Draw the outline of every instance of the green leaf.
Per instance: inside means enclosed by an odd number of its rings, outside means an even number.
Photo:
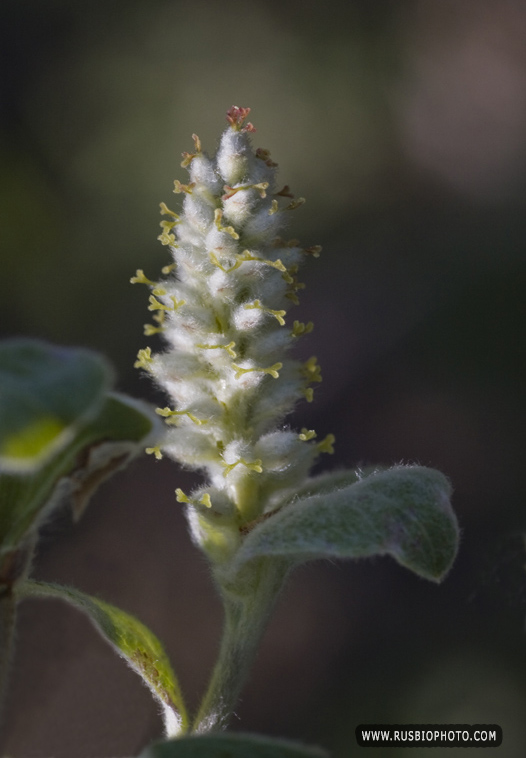
[[[90,497],[101,482],[144,450],[145,445],[159,435],[160,421],[148,406],[123,395],[108,392],[111,372],[103,359],[88,351],[60,348],[29,340],[12,340],[0,346],[0,437],[5,455],[0,457],[0,586],[10,586],[21,577],[30,561],[38,529],[50,511],[65,500],[71,503],[75,516],[80,516]]]
[[[265,556],[288,557],[293,564],[316,558],[355,558],[389,554],[401,564],[421,576],[439,582],[451,567],[457,551],[459,531],[456,519],[450,504],[451,487],[447,479],[439,471],[417,466],[398,466],[393,468],[375,473],[347,486],[341,486],[342,476],[341,472],[336,475],[333,490],[329,489],[329,477],[324,477],[318,493],[290,502],[258,525],[248,535],[234,558],[233,571],[240,572],[248,561]]]
[[[143,680],[162,707],[167,736],[173,736],[187,729],[188,720],[180,688],[163,647],[155,635],[145,626],[131,615],[105,602],[72,588],[42,582],[26,581],[19,585],[16,591],[17,600],[28,597],[48,597],[60,599],[72,605],[86,614],[97,629],[116,651]]]
[[[49,462],[31,475],[0,474],[0,560],[3,554],[19,547],[27,537],[34,534],[48,513],[56,506],[65,501],[69,501],[76,516],[81,514],[88,500],[99,484],[143,450],[148,439],[158,423],[149,409],[123,396],[109,395],[104,401],[96,417],[78,430],[68,446],[54,455]]]
[[[89,351],[76,348],[61,348],[32,339],[12,339],[0,344],[0,470],[12,472],[32,471],[44,464],[46,460],[58,450],[69,444],[78,426],[94,415],[112,380],[112,372],[108,364],[98,355]]]
[[[248,734],[224,734],[190,736],[167,742],[155,744],[142,752],[139,758],[328,758],[328,754],[324,750],[314,747],[306,746],[286,740],[274,739]]]

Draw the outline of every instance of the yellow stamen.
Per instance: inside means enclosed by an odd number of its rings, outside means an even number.
[[[175,312],[180,307],[187,302],[184,300],[179,301],[173,296],[169,296],[172,301],[172,306],[166,305],[157,300],[155,296],[152,294],[149,299],[150,305],[148,306],[148,310],[153,311],[157,310],[166,311],[171,311]]]
[[[171,215],[177,221],[181,220],[180,219],[179,215],[173,211],[169,209],[165,203],[161,201],[160,206],[160,211],[162,215]]]
[[[267,368],[258,367],[252,368],[243,368],[235,364],[231,364],[235,371],[235,378],[239,379],[243,374],[253,372],[259,372],[266,373],[270,375],[274,378],[279,378],[279,370],[284,366],[280,361],[272,366]]]
[[[224,349],[234,359],[237,355],[233,349],[236,343],[232,341],[226,345],[216,345],[196,344],[196,348],[197,347],[204,349]]]
[[[156,447],[150,447],[145,449],[146,454],[154,454],[154,455],[157,460],[161,460],[163,456],[161,450],[159,446],[154,446]]]
[[[233,239],[237,240],[239,239],[239,235],[232,226],[225,227],[221,225],[221,222],[223,214],[222,210],[217,208],[214,214],[214,219],[217,229],[222,232],[228,233]]]
[[[157,414],[167,419],[178,416],[185,415],[192,421],[197,425],[200,425],[208,423],[207,420],[203,420],[198,418],[189,411],[187,410],[173,410],[168,407],[163,408],[157,408],[156,411]],[[169,419],[166,423],[170,423]]]
[[[225,478],[237,465],[241,464],[245,466],[245,467],[258,473],[262,473],[263,470],[262,465],[262,460],[258,459],[252,462],[248,462],[242,458],[241,458],[232,464],[221,463],[225,466],[225,470],[223,474]]]
[[[334,449],[333,445],[335,441],[335,437],[333,434],[329,434],[319,443],[318,443],[317,447],[320,452],[332,454],[334,453]]]
[[[267,182],[262,182],[257,184],[242,185],[237,187],[232,187],[228,185],[224,185],[223,189],[224,189],[226,194],[222,196],[222,200],[226,200],[234,196],[238,192],[242,190],[248,190],[253,189],[258,191],[262,199],[266,197],[266,190],[270,184]]]
[[[316,437],[317,435],[315,431],[313,430],[309,430],[305,428],[302,428],[301,432],[298,436],[299,439],[303,441],[308,441]]]
[[[175,245],[175,235],[171,234],[166,234],[168,233],[164,232],[160,235],[158,235],[157,240],[161,242],[164,246],[173,245]]]
[[[175,491],[176,497],[177,502],[182,503],[191,503],[191,501],[185,493],[179,488],[178,487]]]
[[[284,317],[286,314],[286,310],[273,310],[262,306],[259,300],[255,300],[252,304],[248,304],[243,307],[246,309],[257,309],[274,316],[282,327],[285,323]]]
[[[211,499],[209,493],[204,493],[199,500],[200,501],[193,500],[186,495],[180,488],[175,489],[176,498],[177,502],[182,503],[196,505],[203,505],[208,508],[212,507]]]
[[[152,360],[151,349],[150,347],[146,347],[146,348],[139,350],[137,356],[137,360],[134,365],[135,368],[143,368],[149,371]]]
[[[310,333],[314,327],[313,322],[309,322],[306,324],[295,320],[293,324],[293,328],[291,334],[295,337]]]
[[[145,324],[144,327],[144,335],[147,336],[151,336],[160,333],[164,332],[164,327],[156,327],[153,325],[149,324]]]
[[[154,286],[156,283],[146,277],[142,269],[137,269],[135,276],[130,279],[130,282],[134,284],[137,283],[145,284]]]
[[[285,272],[283,279],[289,281],[286,277],[287,275],[287,269],[279,258],[275,261],[252,255],[247,249],[240,254],[236,256],[236,261],[233,266],[226,268],[222,266],[214,252],[209,253],[212,263],[226,273],[229,273],[237,269],[244,262],[252,261],[262,263],[274,268],[281,272]],[[290,277],[290,281],[291,283],[293,281]]]
[[[184,192],[188,194],[192,194],[192,191],[195,186],[195,182],[190,183],[186,185],[181,183],[179,180],[174,180],[174,188],[173,192],[177,194]]]

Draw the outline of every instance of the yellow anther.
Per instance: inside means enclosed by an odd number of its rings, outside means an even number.
[[[137,356],[137,360],[134,365],[135,368],[143,368],[148,370],[152,361],[151,348],[147,346],[146,348],[139,350]]]
[[[176,497],[177,502],[182,503],[187,503],[187,504],[191,503],[191,501],[185,493],[179,488],[178,487],[175,491]]]
[[[262,473],[263,470],[262,465],[262,461],[258,459],[252,462],[249,462],[242,458],[239,458],[235,463],[231,464],[222,463],[225,467],[223,474],[225,478],[234,468],[240,464],[243,465],[250,470],[254,471],[257,473]]]
[[[230,273],[240,267],[243,262],[248,262],[252,261],[262,263],[274,268],[281,272],[285,272],[284,277],[286,281],[289,281],[286,277],[287,268],[286,268],[280,259],[273,261],[269,259],[264,259],[258,256],[252,255],[249,250],[245,250],[240,254],[236,256],[236,261],[233,266],[226,268],[222,266],[214,252],[209,253],[212,263],[226,273]],[[294,281],[291,278],[290,282]]]
[[[130,283],[138,283],[150,285],[155,285],[155,283],[146,277],[142,269],[137,269],[135,276],[130,279]]]
[[[237,240],[239,239],[239,235],[232,226],[223,227],[221,224],[223,213],[221,209],[217,208],[214,214],[214,219],[216,226],[219,231],[227,233],[233,237],[233,239]]]
[[[252,368],[245,368],[232,364],[235,371],[235,378],[239,379],[243,374],[253,372],[260,372],[268,374],[275,378],[279,378],[279,371],[284,366],[280,361],[272,366],[267,368],[258,367]]]
[[[245,185],[241,185],[237,187],[232,187],[225,184],[223,188],[226,194],[222,196],[222,200],[226,200],[234,196],[238,192],[242,190],[248,190],[253,189],[258,191],[261,198],[266,198],[266,190],[270,184],[267,182],[261,182],[261,183]]]
[[[164,220],[159,223],[163,231],[157,238],[164,245],[171,245],[176,246],[176,240],[175,236],[171,231],[179,222],[178,216],[175,220],[171,221]]]
[[[309,322],[306,324],[295,320],[293,324],[293,328],[291,334],[296,337],[312,332],[314,327],[313,322]]]
[[[191,134],[194,141],[195,149],[195,153],[191,153],[185,152],[182,153],[183,160],[181,163],[181,167],[187,167],[196,156],[201,153],[201,143],[199,137],[195,134]]]
[[[268,313],[273,316],[278,320],[279,324],[283,326],[286,323],[283,317],[287,314],[285,310],[273,310],[262,306],[259,300],[255,300],[252,304],[248,304],[243,307],[246,309],[257,309],[263,312]]]
[[[252,255],[249,250],[245,250],[239,257],[240,262],[251,261],[262,263],[274,268],[281,272],[287,272],[286,268],[280,259],[273,261],[269,259],[264,259],[258,256]]]
[[[176,263],[172,263],[165,266],[161,269],[162,273],[166,275],[170,273],[175,269],[177,265]]]
[[[150,305],[148,306],[148,310],[153,311],[157,310],[166,311],[171,311],[175,312],[180,307],[186,303],[186,300],[177,301],[176,297],[170,296],[172,302],[172,306],[159,302],[153,294],[149,298]]]
[[[170,419],[177,416],[185,415],[193,422],[197,425],[207,424],[207,421],[198,418],[189,411],[187,410],[173,410],[168,407],[163,408],[157,408],[156,411],[157,414],[167,419],[167,423],[175,423],[175,418],[173,422]]]
[[[164,288],[160,287],[154,287],[156,288],[152,290],[152,294],[156,296],[163,296],[167,294],[166,290]]]
[[[322,250],[322,246],[318,245],[314,245],[307,248],[304,248],[304,252],[311,255],[316,258],[318,258],[319,257]]]
[[[308,387],[303,390],[303,393],[306,399],[309,403],[313,401],[313,388],[309,387]]]
[[[280,258],[275,261],[265,260],[264,262],[271,266],[275,268],[279,271],[283,273],[287,273],[287,270],[285,266],[282,262]]]
[[[177,194],[184,192],[188,194],[192,194],[192,191],[195,186],[195,182],[190,183],[185,185],[178,180],[174,180],[174,188],[173,192]]]
[[[212,504],[211,499],[209,493],[204,493],[198,502],[199,502],[199,504],[203,505],[208,508],[212,508]]]
[[[163,456],[161,450],[159,446],[154,446],[156,447],[150,447],[145,449],[146,454],[153,454],[157,460],[161,460]]]
[[[173,211],[169,209],[165,203],[161,201],[160,206],[160,211],[162,215],[170,215],[177,221],[181,220],[180,219],[179,215]]]
[[[168,232],[172,230],[177,223],[178,222],[174,220],[174,221],[163,220],[159,223],[164,232]]]
[[[299,439],[303,441],[308,441],[316,437],[317,435],[315,431],[313,430],[309,430],[305,428],[302,428],[301,432],[298,436]]]
[[[175,245],[175,235],[171,234],[166,234],[168,233],[164,232],[160,235],[158,235],[157,240],[161,242],[164,246],[173,245]]]
[[[294,200],[288,205],[283,209],[285,210],[293,210],[299,207],[305,203],[306,199],[301,197],[296,200]]]
[[[164,332],[164,327],[161,326],[157,327],[151,324],[145,324],[144,327],[144,335],[147,336],[151,336],[160,333]]]
[[[317,444],[317,447],[320,452],[332,454],[334,453],[334,447],[333,447],[335,440],[335,436],[332,434],[328,434],[322,441]]]
[[[317,363],[317,359],[314,355],[303,364],[302,369],[302,373],[307,379],[309,383],[314,382],[322,382],[321,370],[321,366]]]
[[[225,273],[229,273],[235,270],[240,266],[243,261],[238,257],[235,264],[229,268],[226,268],[221,265],[215,253],[211,252],[210,255],[211,262],[219,268]]]
[[[268,215],[272,215],[279,211],[279,205],[277,200],[273,198],[271,205],[271,206],[268,212]]]
[[[233,349],[236,343],[232,341],[226,345],[216,345],[196,344],[196,348],[197,347],[204,349],[224,349],[234,359],[237,355]]]
[[[176,498],[177,502],[182,503],[196,505],[203,505],[208,508],[212,508],[212,504],[210,496],[208,493],[204,493],[198,501],[190,499],[180,488],[175,489]]]

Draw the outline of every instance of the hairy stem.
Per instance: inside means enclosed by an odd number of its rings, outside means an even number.
[[[246,582],[246,592],[233,594],[221,587],[224,604],[224,629],[219,654],[208,688],[193,726],[193,731],[199,733],[225,729],[234,711],[242,689],[248,677],[269,617],[288,569],[281,562],[272,564],[266,561],[262,561],[257,571],[256,582]]]

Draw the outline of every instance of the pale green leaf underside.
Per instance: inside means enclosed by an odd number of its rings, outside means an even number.
[[[72,605],[85,613],[105,639],[111,644],[116,651],[144,681],[163,708],[167,734],[175,734],[187,727],[187,716],[180,688],[167,656],[159,640],[151,631],[134,617],[110,604],[69,587],[33,581],[25,581],[17,588],[17,598],[32,597],[48,597],[60,599]]]
[[[112,372],[106,361],[96,353],[78,348],[63,348],[32,339],[13,339],[0,343],[0,471],[31,471],[43,464],[49,457],[69,443],[77,426],[93,416],[112,380]]]
[[[190,736],[169,742],[159,743],[150,747],[141,753],[140,758],[328,758],[328,754],[319,748],[307,746],[284,740],[274,739],[247,734],[218,734],[214,735]]]
[[[330,492],[330,475],[323,478],[319,493],[290,502],[255,528],[247,537],[235,557],[234,570],[239,572],[247,561],[264,556],[281,556],[297,563],[316,558],[359,558],[376,555],[390,555],[402,565],[423,577],[437,581],[441,580],[452,564],[458,548],[458,525],[450,504],[451,487],[447,479],[438,471],[418,466],[399,466],[372,474],[350,485],[341,487],[342,473],[335,474],[335,488]]]

